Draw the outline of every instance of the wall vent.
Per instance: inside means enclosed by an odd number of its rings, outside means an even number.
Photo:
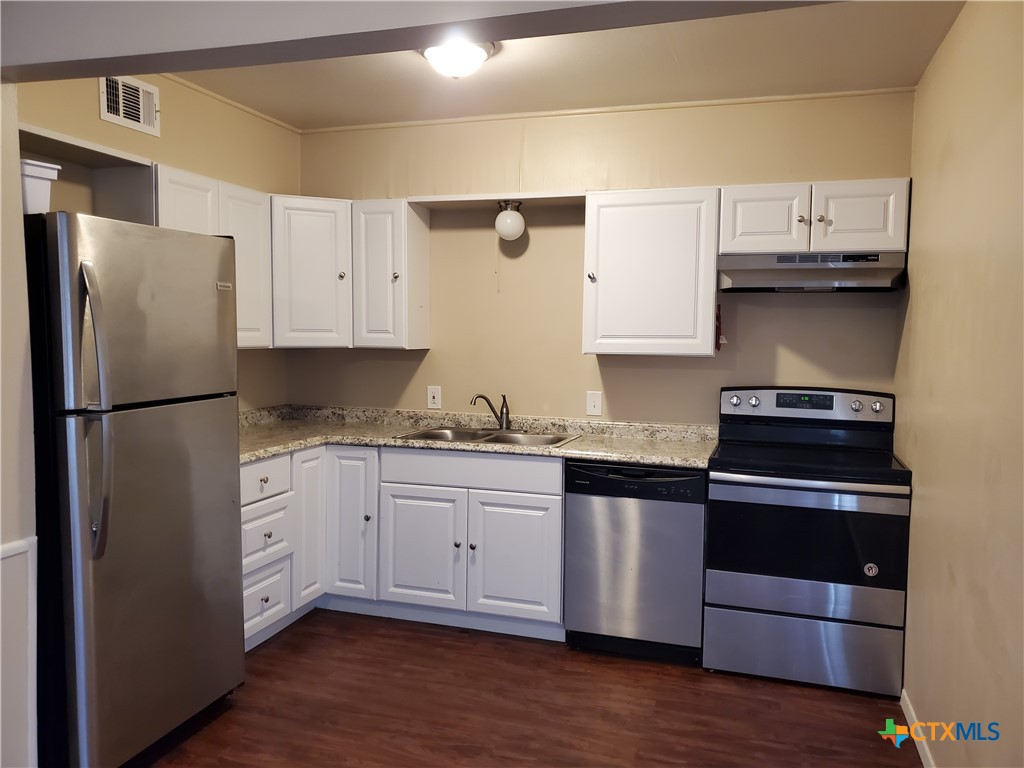
[[[130,77],[101,77],[99,83],[100,115],[101,119],[156,136],[160,135],[159,89],[149,84]]]

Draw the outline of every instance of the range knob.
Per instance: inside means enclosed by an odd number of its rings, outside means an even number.
[[[871,405],[871,410],[875,413],[881,413],[884,409],[884,404],[880,401],[874,401]]]
[[[729,399],[729,403],[734,407],[738,407],[742,401],[738,395],[734,395]]]
[[[748,404],[753,408],[758,407],[760,403],[760,399],[755,395],[748,398]]]
[[[850,405],[852,411],[859,414],[863,409],[863,403],[859,400],[854,400]]]

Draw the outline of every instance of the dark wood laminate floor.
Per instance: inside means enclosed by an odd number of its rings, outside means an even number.
[[[916,750],[909,740],[898,750],[877,735],[888,716],[906,724],[894,700],[697,670],[693,668],[574,651],[555,643],[317,610],[247,655],[247,682],[240,690],[144,756],[142,762],[165,766],[700,766],[920,766]]]

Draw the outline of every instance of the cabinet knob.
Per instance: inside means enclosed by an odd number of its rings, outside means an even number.
[[[392,276],[393,280],[398,280],[400,276],[398,272],[394,272]]]
[[[477,547],[478,546],[474,543],[470,543],[469,547],[470,549],[475,551]]]
[[[826,221],[826,218],[824,214],[819,214],[816,218],[816,222],[822,223]]]
[[[338,275],[338,279],[339,281],[344,280],[346,276],[346,272],[339,272]]]
[[[267,595],[263,595],[260,599],[262,603],[266,604],[269,603],[270,597]]]
[[[269,483],[269,477],[267,476],[263,476],[259,478],[259,481],[261,485],[265,485]]]
[[[457,541],[454,542],[454,547],[457,549],[461,547],[462,543],[462,542],[457,540]]]
[[[264,538],[268,540],[272,538],[273,536],[273,532],[269,530],[263,533],[264,537]]]
[[[803,223],[807,221],[805,216],[801,214],[796,217],[796,221],[799,223]]]
[[[596,274],[593,272],[589,272],[587,275],[588,279],[593,283],[597,282],[596,281]]]
[[[368,522],[371,520],[371,516],[368,514],[364,514],[363,519]]]

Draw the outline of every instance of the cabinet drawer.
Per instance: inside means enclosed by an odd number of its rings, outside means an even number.
[[[287,556],[242,578],[244,635],[247,638],[291,612],[291,591],[290,587],[291,567],[291,556]]]
[[[242,561],[243,573],[247,573],[273,560],[290,553],[294,550],[293,538],[295,506],[295,492],[289,492],[257,503],[243,509],[241,526],[242,544]]]
[[[243,465],[240,470],[241,502],[242,506],[274,496],[291,490],[291,455],[282,455],[254,463]]]

